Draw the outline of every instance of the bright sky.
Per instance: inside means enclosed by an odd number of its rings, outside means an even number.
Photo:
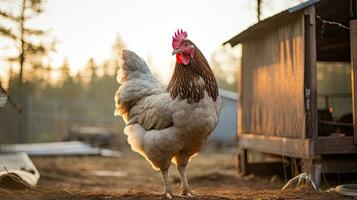
[[[174,1],[166,0],[83,0],[47,0],[44,13],[34,21],[35,25],[51,30],[58,40],[57,51],[51,55],[52,63],[55,67],[60,65],[65,57],[68,57],[72,70],[76,71],[84,66],[88,59],[93,56],[99,64],[103,59],[111,57],[111,47],[118,32],[129,48],[145,59],[150,58],[156,67],[165,71],[170,70],[169,65],[173,62],[171,42],[171,37],[177,28],[182,28],[188,32],[188,36],[201,50],[209,60],[211,54],[220,44],[256,22],[255,1],[249,0],[178,0]],[[264,4],[263,16],[268,16],[297,3],[299,0],[272,0]]]

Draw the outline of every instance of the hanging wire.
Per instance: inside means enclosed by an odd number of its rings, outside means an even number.
[[[324,25],[328,24],[329,25],[335,25],[341,28],[348,30],[350,30],[350,28],[338,22],[326,20],[321,17],[320,15],[316,14],[316,18],[320,20],[323,24]]]

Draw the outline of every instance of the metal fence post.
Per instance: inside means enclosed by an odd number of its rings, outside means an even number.
[[[25,98],[27,99],[27,114],[25,119],[22,120],[27,120],[27,125],[25,134],[25,139],[27,140],[31,137],[31,133],[33,133],[32,126],[33,128],[32,123],[32,114],[33,110],[32,105],[33,107],[32,102],[32,97],[28,96],[30,97]]]
[[[53,123],[52,121],[53,126],[52,130],[52,134],[55,134],[57,137],[59,134],[59,130],[56,128],[58,127],[56,123],[58,122],[58,111],[59,103],[57,99],[54,99],[53,102],[53,113],[52,117],[53,117],[52,119]]]

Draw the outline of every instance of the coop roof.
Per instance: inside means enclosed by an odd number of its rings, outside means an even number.
[[[321,1],[322,0],[309,0],[305,2],[281,12],[271,17],[265,19],[253,25],[239,34],[235,36],[222,44],[225,44],[229,43],[233,46],[237,45],[243,41],[247,38],[253,36],[258,36],[265,33],[264,31],[271,28],[286,22],[293,18],[297,13],[305,8],[315,4]]]
[[[239,100],[238,99],[238,95],[237,93],[222,89],[219,89],[219,92],[221,97],[235,101]]]

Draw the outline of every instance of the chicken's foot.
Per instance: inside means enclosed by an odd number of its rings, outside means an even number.
[[[167,198],[171,199],[173,198],[173,194],[172,193],[171,188],[168,181],[168,169],[164,169],[166,170],[161,170],[162,175],[163,179],[164,187],[164,193]]]
[[[180,195],[183,196],[192,197],[196,196],[194,194],[189,188],[187,177],[185,171],[185,167],[181,166],[178,166],[177,169],[180,175],[181,180],[181,184]]]

